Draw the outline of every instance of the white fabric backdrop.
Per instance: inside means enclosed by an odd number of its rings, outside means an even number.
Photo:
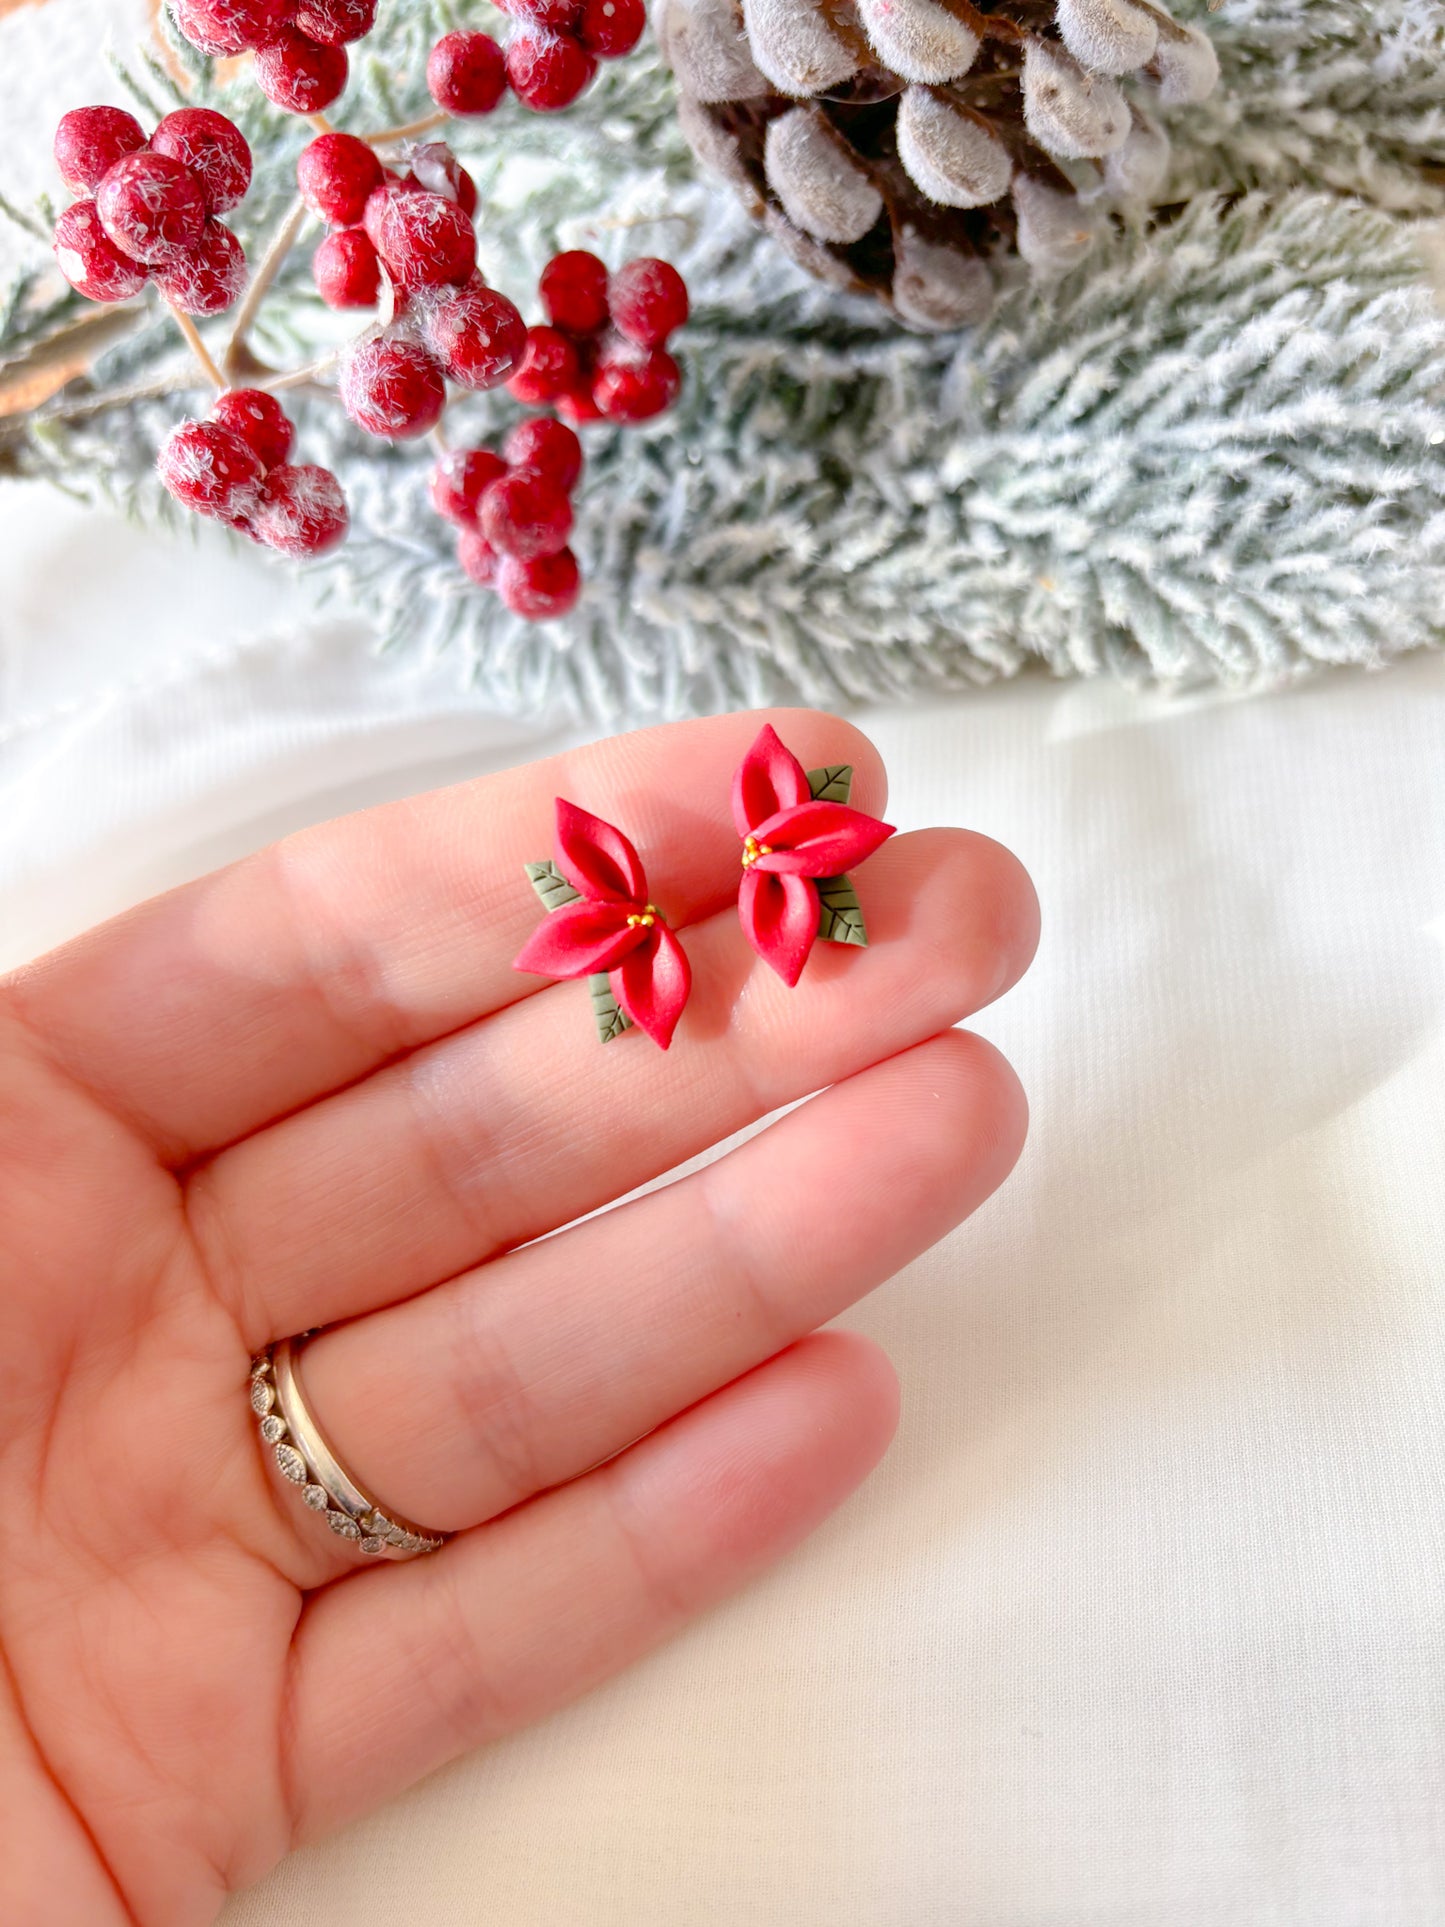
[[[1442,1611],[1445,1210],[1440,1181],[1445,1100],[1445,658],[1248,702],[1135,700],[1111,689],[1031,684],[931,710],[866,717],[894,771],[896,822],[965,821],[1013,844],[1034,869],[1048,924],[1036,971],[982,1026],[1015,1060],[1032,1094],[1036,1123],[1020,1172],[987,1210],[854,1315],[901,1367],[906,1417],[897,1448],[864,1493],[790,1565],[624,1680],[534,1733],[465,1762],[233,1905],[228,1927],[503,1924],[507,1927],[1013,1927],[1433,1927],[1445,1917],[1445,1616]],[[215,560],[13,492],[0,495],[4,530],[27,533],[2,582],[8,738],[0,755],[0,872],[8,959],[303,821],[529,753],[447,670],[372,659],[361,638],[306,624],[277,578],[236,565],[216,599]],[[104,591],[83,586],[80,561],[98,547],[112,565]],[[196,611],[225,601],[226,629],[198,629]]]
[[[790,1564],[639,1669],[537,1731],[467,1760],[231,1905],[226,1927],[473,1927],[1438,1927],[1445,1918],[1445,1017],[1445,657],[1248,701],[1135,699],[1111,688],[1028,684],[926,711],[865,716],[893,769],[896,823],[965,822],[1010,842],[1032,867],[1045,906],[1046,939],[1031,977],[980,1024],[1022,1071],[1036,1120],[1019,1173],[982,1214],[854,1314],[900,1365],[906,1410],[898,1446],[865,1491]],[[316,620],[290,579],[210,544],[172,546],[10,486],[0,490],[0,962],[16,962],[116,908],[312,819],[541,752],[546,731],[499,722],[450,666],[374,658],[363,634]],[[0,77],[39,42],[39,13],[0,19]],[[94,0],[51,0],[42,15],[65,24]]]

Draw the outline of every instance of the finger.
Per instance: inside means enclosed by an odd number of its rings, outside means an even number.
[[[463,1753],[543,1716],[624,1667],[793,1547],[856,1487],[880,1457],[896,1424],[896,1382],[881,1352],[850,1334],[814,1336],[686,1414],[605,1468],[457,1540],[438,1556],[398,1568],[365,1572],[314,1595],[299,1625],[293,1655],[288,1769],[297,1844],[329,1832]]]
[[[343,1462],[385,1504],[438,1530],[472,1526],[586,1470],[838,1314],[945,1235],[1000,1185],[1017,1159],[1027,1126],[1024,1096],[1006,1061],[982,1039],[954,1031],[852,1078],[693,1176],[393,1308],[323,1334],[306,1351],[305,1380],[318,1421]]]
[[[1037,904],[1025,872],[999,844],[956,830],[894,838],[859,879],[874,942],[865,950],[819,944],[800,987],[790,992],[746,945],[734,908],[686,933],[695,987],[692,1001],[666,1057],[635,1037],[597,1047],[584,987],[563,984],[490,1019],[235,1147],[198,1175],[190,1191],[191,1221],[214,1279],[254,1345],[394,1302],[517,1243],[566,1223],[669,1169],[778,1106],[839,1080],[966,1017],[1015,980],[1029,962],[1037,935]]]
[[[564,795],[623,827],[641,852],[656,899],[676,925],[710,913],[736,890],[737,840],[727,803],[732,772],[764,720],[772,720],[805,764],[854,762],[860,807],[880,811],[885,792],[880,760],[860,732],[835,717],[804,711],[722,717],[625,736],[525,768],[361,813],[295,836],[211,877],[150,902],[33,965],[5,986],[15,1008],[58,1065],[145,1132],[168,1162],[183,1163],[362,1077],[382,1063],[536,990],[510,963],[537,921],[537,903],[521,882],[521,865],[551,853],[554,796]]]

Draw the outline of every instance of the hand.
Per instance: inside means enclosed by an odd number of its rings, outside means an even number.
[[[367,1810],[444,1762],[587,1691],[790,1548],[866,1475],[892,1435],[896,1393],[888,1364],[868,1342],[817,1329],[944,1234],[1004,1179],[1025,1134],[1025,1101],[998,1053],[951,1026],[1017,981],[1036,943],[1036,905],[1026,875],[999,845],[956,829],[895,837],[860,873],[872,948],[818,947],[797,991],[787,991],[742,940],[728,782],[759,721],[737,716],[660,730],[320,827],[119,919],[0,985],[0,1918],[7,1927],[191,1927],[299,1845]],[[510,967],[541,912],[521,867],[549,850],[558,792],[621,825],[640,847],[656,899],[685,931],[696,990],[668,1055],[638,1037],[598,1047],[583,984],[545,986]],[[385,1504],[458,1538],[414,1563],[363,1565],[267,1466],[245,1395],[251,1355],[282,1336],[320,1327],[304,1356],[307,1396],[343,1462]],[[805,765],[854,762],[858,806],[880,813],[885,783],[872,746],[838,719],[798,712],[774,719]],[[600,1218],[572,1223],[791,1100],[826,1092],[712,1166]]]

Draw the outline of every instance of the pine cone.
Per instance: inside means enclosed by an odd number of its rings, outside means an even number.
[[[1219,65],[1208,39],[1147,0],[1004,0],[997,12],[982,13],[966,0],[662,0],[658,36],[680,86],[680,122],[700,161],[731,182],[751,211],[807,270],[840,287],[875,294],[914,328],[945,329],[981,319],[993,301],[996,263],[1015,252],[1037,272],[1058,272],[1086,253],[1109,206],[1151,201],[1163,184],[1170,151],[1167,137],[1144,103],[1170,106],[1202,100],[1217,82]]]

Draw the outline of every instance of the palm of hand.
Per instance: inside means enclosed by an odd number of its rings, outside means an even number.
[[[131,1130],[45,1063],[13,1028],[8,1033],[1,1174],[11,1260],[33,1253],[5,1282],[1,1435],[8,1547],[2,1626],[10,1673],[0,1718],[7,1767],[7,1821],[32,1872],[8,1918],[23,1923],[204,1920],[228,1887],[252,1881],[288,1847],[290,1800],[278,1742],[305,1564],[287,1544],[252,1437],[233,1422],[248,1363],[244,1335],[209,1283],[186,1222],[184,1189]]]
[[[817,963],[791,998],[746,950],[729,907],[738,861],[727,821],[678,823],[677,795],[719,797],[757,719],[731,718],[654,733],[311,833],[100,930],[0,989],[0,1917],[11,1927],[190,1927],[300,1842],[338,1825],[461,1751],[549,1710],[618,1668],[797,1540],[867,1473],[893,1426],[889,1368],[862,1340],[807,1335],[962,1218],[1007,1172],[1023,1135],[1023,1103],[1002,1059],[947,1027],[1006,987],[1028,963],[1037,924],[1028,881],[998,846],[957,831],[896,838],[867,870],[873,950]],[[631,829],[694,960],[695,1002],[668,1058],[638,1040],[585,1056],[585,992],[515,978],[508,963],[537,918],[519,864],[547,847],[551,796],[561,790]],[[243,1394],[252,1353],[311,1326],[307,1389],[343,1459],[387,1504],[459,1537],[434,1559],[363,1570],[270,1475]],[[707,1171],[540,1244],[533,1243],[783,1103],[827,1084],[835,1088]],[[882,805],[882,776],[870,747],[836,719],[795,715],[778,727],[811,762],[856,762],[863,807]],[[853,1199],[848,1251],[821,1236],[841,1193]]]

